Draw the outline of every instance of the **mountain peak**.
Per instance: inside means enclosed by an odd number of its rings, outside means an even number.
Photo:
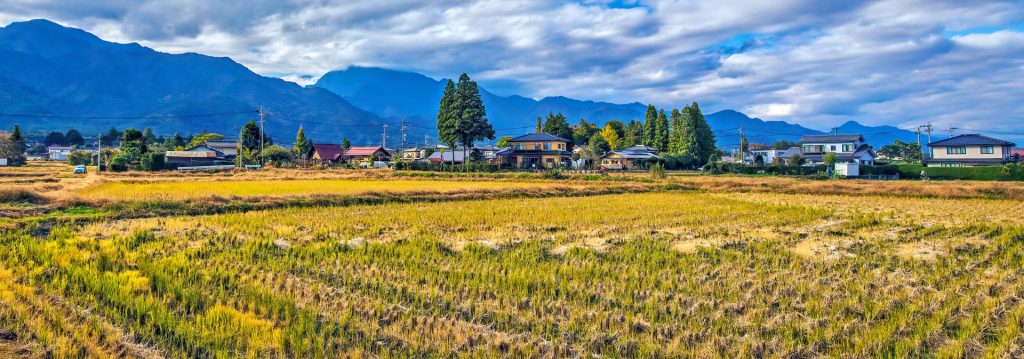
[[[30,53],[42,56],[51,57],[63,55],[110,44],[90,33],[79,29],[66,27],[49,20],[41,19],[36,19],[22,22],[14,22],[0,29],[0,46],[14,51]]]

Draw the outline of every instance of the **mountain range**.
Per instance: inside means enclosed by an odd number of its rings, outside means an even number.
[[[150,127],[159,134],[217,132],[233,138],[245,122],[257,118],[256,108],[265,107],[267,135],[289,144],[300,124],[315,142],[338,142],[347,137],[357,144],[380,144],[383,126],[388,123],[388,144],[395,145],[400,133],[399,122],[407,121],[407,140],[418,143],[425,136],[434,141],[436,111],[447,79],[438,80],[413,72],[355,66],[325,74],[313,85],[305,87],[279,79],[258,75],[229,58],[190,53],[168,55],[134,43],[126,44],[107,42],[83,30],[65,27],[44,19],[13,23],[0,29],[0,127],[9,128],[16,122],[27,131],[62,131],[73,127],[89,135],[109,128]],[[642,103],[618,104],[551,96],[538,100],[516,95],[501,96],[480,88],[489,119],[499,135],[516,135],[532,131],[536,118],[561,112],[574,124],[581,118],[601,124],[610,120],[643,119],[647,107]],[[802,135],[822,132],[781,121],[763,121],[729,109],[706,115],[722,147],[736,147],[741,126],[750,142],[771,144],[779,140],[795,141]],[[876,147],[898,138],[909,141],[915,134],[886,126],[872,127],[850,122],[840,127],[840,131],[864,133]]]

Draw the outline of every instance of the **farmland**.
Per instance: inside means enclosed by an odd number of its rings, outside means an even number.
[[[28,191],[37,199],[18,204],[20,196],[7,196],[9,222],[0,247],[0,356],[180,357],[285,357],[600,356],[618,357],[881,356],[995,357],[1024,355],[1024,227],[1019,186],[969,182],[887,183],[692,176],[649,182],[527,178],[417,178],[399,175],[338,173],[311,179],[301,173],[242,174],[219,182],[212,176],[148,178],[65,178],[8,185],[7,191]],[[290,198],[275,205],[244,207],[237,203],[269,201],[270,196]],[[218,210],[195,212],[177,202],[212,206]],[[137,210],[158,205],[172,210]]]

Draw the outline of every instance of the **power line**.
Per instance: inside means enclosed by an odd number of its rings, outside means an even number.
[[[35,118],[71,119],[81,119],[85,120],[94,119],[126,120],[133,119],[158,119],[181,118],[210,117],[247,114],[257,114],[258,110],[254,111],[225,112],[219,113],[190,114],[178,115],[156,115],[134,116],[77,116],[63,115],[41,114],[2,113],[0,113],[0,116],[12,117]]]

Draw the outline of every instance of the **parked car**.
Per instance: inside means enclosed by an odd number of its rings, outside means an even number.
[[[73,173],[76,174],[85,174],[87,173],[87,169],[85,165],[76,165],[75,167],[74,165]]]

